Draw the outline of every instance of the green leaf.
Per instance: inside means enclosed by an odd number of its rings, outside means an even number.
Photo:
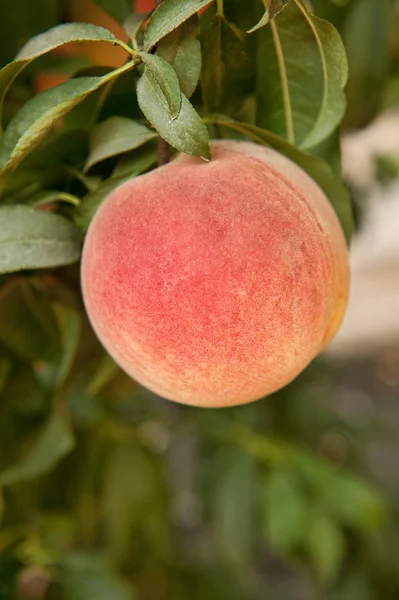
[[[184,95],[181,96],[182,100],[181,111],[176,119],[170,121],[168,106],[162,91],[153,78],[152,79],[145,72],[138,82],[137,90],[137,94],[139,105],[145,116],[158,132],[170,145],[183,152],[207,159],[210,159],[209,136],[206,127],[196,111]]]
[[[214,492],[213,515],[215,539],[226,559],[237,566],[251,563],[254,539],[254,523],[253,519],[256,494],[256,463],[255,458],[238,448],[233,448],[224,458],[223,471],[218,474],[218,482]]]
[[[306,548],[318,576],[323,582],[328,582],[334,579],[338,574],[340,568],[345,557],[346,549],[345,539],[341,531],[335,523],[327,517],[320,515],[314,515],[312,519],[308,522],[308,526],[306,542]]]
[[[308,510],[306,499],[297,479],[292,472],[278,470],[272,470],[264,484],[263,504],[262,509],[265,535],[274,551],[282,555],[287,555],[297,547],[306,535]]]
[[[110,567],[105,560],[92,554],[75,553],[68,555],[64,555],[61,564],[62,569],[60,574],[61,594],[61,600],[134,600],[133,591],[128,587],[126,583],[113,573]]]
[[[61,337],[61,358],[58,370],[55,386],[57,389],[61,389],[65,383],[70,372],[77,352],[81,330],[81,321],[77,312],[64,305],[58,304],[55,307],[55,311],[58,321]]]
[[[145,72],[148,77],[153,78],[155,83],[159,86],[167,102],[171,118],[174,120],[178,115],[180,111],[182,101],[178,77],[172,66],[165,60],[159,56],[142,52],[140,52],[140,56],[146,67]]]
[[[9,369],[9,378],[1,392],[1,403],[3,407],[7,405],[11,408],[14,414],[25,415],[30,418],[34,415],[42,415],[47,408],[48,404],[48,393],[40,384],[36,375],[32,368],[26,363],[19,363],[13,370]],[[2,435],[2,452],[4,447],[4,440]],[[13,447],[18,446],[14,442]]]
[[[209,112],[221,112],[232,115],[242,105],[247,93],[252,73],[252,66],[246,51],[244,34],[234,24],[230,23],[220,16],[216,16],[212,21],[209,29],[203,33],[203,58],[201,84],[204,103]]]
[[[55,27],[34,37],[25,44],[12,62],[5,66],[0,72],[0,121],[3,102],[8,89],[18,74],[32,61],[58,47],[71,42],[94,41],[100,41],[109,42],[113,44],[121,42],[107,29],[90,24],[76,23],[67,23]]]
[[[92,166],[105,159],[121,154],[139,147],[143,145],[150,140],[156,138],[157,134],[138,122],[128,118],[115,116],[108,119],[98,124],[92,131],[90,143],[90,153],[83,171],[89,170]]]
[[[94,0],[95,4],[96,4],[102,8],[116,20],[120,23],[123,24],[126,19],[132,12],[132,0]]]
[[[397,19],[393,5],[389,0],[381,0],[377,3],[373,0],[358,0],[350,3],[349,11],[342,32],[348,56],[350,75],[347,88],[348,108],[345,122],[349,127],[356,128],[364,126],[377,112],[381,105],[382,97],[390,68],[389,45],[389,25]],[[397,35],[398,25],[396,21],[395,37]]]
[[[44,206],[51,204],[55,202],[65,202],[74,206],[78,206],[81,200],[77,197],[69,193],[56,190],[43,190],[32,195],[29,200],[30,205],[36,208]]]
[[[63,458],[74,448],[74,439],[70,430],[64,421],[58,415],[51,417],[29,454],[17,464],[0,473],[0,486],[5,485],[11,485],[24,481],[28,481],[46,473],[54,468],[62,458]]]
[[[293,0],[259,35],[258,58],[258,125],[286,138],[289,142],[306,149],[316,145],[331,134],[343,117],[346,107],[344,89],[347,80],[348,70],[345,50],[339,34],[331,24],[318,18],[307,12],[299,1]]]
[[[0,207],[0,273],[6,273],[18,271],[24,269],[32,269],[56,267],[72,263],[78,260],[80,255],[81,236],[79,232],[71,222],[59,215],[21,205]]]
[[[255,126],[226,119],[224,121],[222,117],[208,118],[206,121],[237,132],[251,138],[255,141],[269,146],[291,159],[308,173],[322,189],[330,201],[334,209],[337,214],[347,240],[349,242],[353,229],[353,216],[351,203],[349,194],[342,182],[322,159],[303,152],[280,137],[270,132]]]
[[[198,39],[199,27],[199,21],[196,14],[181,26],[173,31],[161,40],[157,45],[157,54],[170,63],[173,67],[178,77],[182,93],[188,98],[193,94],[198,84],[201,73],[201,45]]]
[[[103,511],[108,541],[108,546],[115,561],[124,557],[128,550],[133,536],[139,532],[147,538],[154,534],[159,553],[159,546],[164,546],[168,536],[167,531],[168,522],[166,489],[160,463],[152,456],[141,448],[137,443],[133,444],[119,443],[111,454],[109,466],[106,476],[106,486],[103,497]],[[152,523],[158,526],[154,531]]]
[[[263,27],[280,12],[283,10],[290,0],[264,0],[266,8],[265,12],[262,18],[252,29],[247,32],[252,33]]]
[[[77,209],[75,220],[79,227],[85,230],[88,226],[97,209],[110,193],[120,185],[151,168],[157,161],[157,151],[152,147],[147,148],[136,153],[120,166],[113,176],[103,182],[97,187],[86,195]]]
[[[156,9],[150,18],[145,31],[144,40],[144,48],[147,52],[159,42],[164,37],[183,23],[193,15],[213,1],[214,0],[190,0],[190,3],[185,0],[164,0],[160,6]]]
[[[382,524],[385,514],[385,507],[382,496],[370,484],[356,476],[342,473],[337,473],[322,482],[318,493],[319,501],[323,505],[323,509],[346,525],[352,527],[362,530],[367,531],[378,528]]]
[[[0,343],[16,355],[26,361],[38,360],[57,361],[59,357],[59,334],[56,320],[52,311],[50,303],[46,295],[25,279],[19,278],[12,280],[1,289],[0,300]]]
[[[38,95],[27,102],[11,121],[0,141],[0,168],[5,172],[15,169],[18,165],[40,142],[43,138],[52,128],[57,121],[92,92],[123,72],[134,67],[133,62],[128,64],[101,77],[84,77],[67,81]]]

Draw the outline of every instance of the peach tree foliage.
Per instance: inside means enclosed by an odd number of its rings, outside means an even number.
[[[278,404],[300,405],[304,396],[313,395],[311,377],[306,376],[268,402],[216,414],[203,414],[193,409],[168,407],[127,379],[98,345],[90,330],[81,303],[78,264],[83,236],[97,207],[120,184],[157,166],[159,136],[170,145],[171,152],[179,151],[209,159],[209,138],[245,139],[274,148],[301,166],[323,189],[337,213],[349,242],[353,226],[350,199],[340,172],[339,127],[362,125],[378,111],[397,47],[388,35],[395,15],[392,1],[381,0],[372,11],[370,0],[165,0],[149,15],[133,14],[130,0],[95,0],[123,25],[129,37],[128,45],[106,29],[91,24],[62,22],[61,3],[56,0],[23,0],[18,10],[9,1],[0,8],[0,104],[2,131],[0,146],[0,598],[5,599],[37,571],[51,597],[115,600],[144,597],[150,580],[162,599],[189,593],[194,598],[263,598],[255,567],[265,547],[281,560],[309,567],[325,598],[335,586],[350,585],[350,559],[362,561],[353,549],[380,527],[383,504],[374,488],[349,469],[340,471],[314,453],[311,443],[286,435],[278,416]],[[121,46],[126,53],[126,61],[119,69],[83,67],[66,82],[34,96],[30,82],[42,64],[53,61],[55,48],[84,41]],[[176,532],[195,535],[189,553]],[[212,567],[204,557],[200,537],[207,535]],[[311,431],[315,423],[303,416],[303,428]],[[348,60],[352,67],[346,103]],[[175,475],[182,454],[188,460]],[[185,497],[189,507],[178,512]],[[6,34],[13,26],[19,36]]]

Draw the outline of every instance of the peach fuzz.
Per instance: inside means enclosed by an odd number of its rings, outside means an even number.
[[[221,407],[247,403],[268,395],[289,383],[300,373],[334,336],[343,318],[349,287],[348,250],[339,222],[327,198],[314,181],[298,166],[273,150],[249,142],[212,141],[212,159],[209,163],[183,153],[169,164],[133,179],[113,191],[98,210],[88,230],[83,252],[81,277],[84,300],[91,323],[100,340],[119,365],[134,379],[163,397],[186,404],[204,407]]]

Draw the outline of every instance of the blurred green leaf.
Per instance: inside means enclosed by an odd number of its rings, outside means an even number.
[[[193,94],[198,84],[201,73],[201,61],[202,61],[200,41],[197,39],[199,31],[199,22],[196,14],[181,26],[173,31],[161,40],[157,45],[157,54],[170,63],[173,67],[177,75],[182,93],[188,98]]]
[[[213,508],[213,519],[215,540],[225,558],[234,565],[239,566],[250,564],[254,547],[255,535],[254,510],[257,491],[256,480],[256,461],[251,455],[238,448],[231,448],[224,458],[223,469],[218,475],[218,480],[214,491]]]
[[[134,600],[135,596],[132,589],[119,577],[115,574],[105,560],[92,555],[80,553],[76,553],[65,556],[61,565],[62,569],[61,580],[61,594],[62,600]]]
[[[337,524],[332,520],[325,516],[314,514],[308,522],[307,536],[306,541],[306,548],[318,576],[322,581],[329,582],[337,576],[344,560],[346,552],[346,546],[343,534]]]
[[[57,360],[59,355],[59,336],[56,322],[48,298],[28,281],[24,279],[14,279],[2,288],[0,294],[0,342],[15,355],[26,360]]]
[[[145,72],[149,78],[153,78],[155,82],[159,87],[167,102],[171,119],[174,120],[178,115],[180,111],[182,102],[182,94],[181,96],[179,81],[173,67],[165,60],[159,56],[144,52],[140,52],[140,56],[146,67]]]
[[[94,396],[98,395],[101,391],[116,375],[119,371],[119,367],[110,356],[106,353],[104,353],[99,362],[97,368],[92,377],[86,389],[86,393],[90,396]]]
[[[70,430],[65,421],[55,414],[50,418],[29,454],[18,463],[0,473],[0,486],[8,486],[24,481],[28,481],[46,473],[55,467],[58,462],[68,454],[74,448],[74,439]]]
[[[306,149],[318,144],[329,135],[337,127],[345,112],[345,97],[343,89],[347,81],[348,71],[345,49],[339,34],[331,24],[318,18],[306,11],[300,2],[293,0],[259,35],[258,60],[258,124],[263,127],[285,138],[291,143]]]
[[[55,202],[64,202],[76,206],[80,204],[80,199],[73,195],[68,193],[56,190],[46,190],[33,194],[30,198],[29,204],[35,208],[42,207],[51,204]]]
[[[185,0],[165,0],[154,12],[150,18],[145,31],[144,42],[144,49],[147,52],[165,36],[178,27],[201,9],[208,5],[213,0],[191,0],[188,2]]]
[[[337,473],[335,476],[328,479],[323,482],[320,488],[319,502],[323,502],[324,510],[328,510],[336,519],[348,526],[358,528],[366,531],[380,527],[384,519],[385,512],[385,507],[380,493],[371,485],[354,475],[350,475],[345,473]]]
[[[361,127],[368,123],[376,113],[380,105],[389,67],[389,29],[393,11],[390,0],[352,0],[343,31],[343,37],[348,57],[350,76],[347,88],[348,107],[345,124],[349,127]]]
[[[78,313],[66,306],[56,303],[55,310],[59,325],[61,337],[61,358],[57,373],[56,388],[60,389],[63,387],[72,367],[77,352],[81,328],[81,322]]]
[[[8,273],[28,269],[35,269],[55,267],[72,263],[78,260],[80,255],[81,237],[79,232],[75,226],[65,218],[47,211],[36,210],[27,206],[19,205],[17,206],[5,206],[0,208],[0,246],[1,250],[0,265],[0,273]]]
[[[221,112],[232,115],[242,104],[248,90],[252,72],[252,64],[246,52],[245,35],[234,24],[230,23],[220,16],[216,16],[211,22],[208,30],[202,31],[203,43],[203,56],[201,82],[201,86],[204,103],[209,112]]]
[[[285,555],[291,553],[300,543],[306,537],[309,508],[304,493],[297,478],[292,471],[272,470],[265,480],[262,499],[263,530],[273,550],[279,554]]]
[[[90,145],[90,153],[86,162],[84,170],[86,171],[99,162],[108,158],[121,154],[139,147],[148,141],[157,137],[157,134],[138,122],[128,118],[115,116],[108,119],[98,124],[92,131]]]
[[[162,553],[168,542],[168,524],[166,510],[167,506],[163,476],[159,469],[159,464],[145,451],[137,443],[118,443],[111,457],[106,478],[106,487],[104,492],[103,505],[109,547],[114,560],[120,561],[128,551],[134,537],[140,531],[147,540],[153,536],[158,547],[157,552]]]
[[[42,413],[47,407],[47,396],[46,392],[40,384],[36,375],[31,366],[25,363],[19,363],[10,368],[8,380],[1,391],[1,403],[6,410],[10,410],[15,414],[30,416]],[[4,449],[4,439],[3,442],[3,451]]]
[[[92,92],[127,70],[131,69],[135,65],[131,62],[101,77],[85,77],[69,80],[36,96],[27,102],[19,112],[13,117],[0,141],[0,166],[3,172],[15,169],[18,165],[39,143],[55,124],[63,116]]]
[[[190,154],[201,157],[206,159],[210,159],[209,138],[207,130],[203,122],[198,114],[184,95],[181,95],[182,103],[180,112],[176,119],[172,120],[170,119],[168,107],[165,97],[155,80],[145,73],[138,82],[137,91],[138,101],[141,109],[148,120],[155,128],[164,140],[178,150]]]
[[[351,201],[348,191],[342,182],[324,161],[317,157],[305,153],[278,136],[270,132],[255,126],[217,116],[207,118],[205,122],[217,124],[220,127],[230,129],[251,138],[256,142],[270,146],[279,152],[292,160],[306,171],[316,182],[324,192],[330,201],[340,221],[347,240],[349,242],[353,229],[353,217]]]

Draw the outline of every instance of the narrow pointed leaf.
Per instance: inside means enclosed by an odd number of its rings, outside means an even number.
[[[113,44],[118,43],[118,40],[111,32],[104,28],[90,24],[78,23],[67,23],[55,27],[34,37],[25,44],[19,52],[13,61],[0,70],[0,118],[1,116],[1,109],[6,92],[17,75],[31,62],[37,58],[65,44],[70,43],[86,41],[104,41]]]
[[[179,81],[175,71],[171,65],[165,60],[159,56],[142,52],[140,54],[142,60],[146,66],[146,72],[149,77],[152,77],[163,93],[167,102],[171,118],[174,119],[178,116],[181,108],[181,95]]]
[[[148,141],[157,137],[157,134],[145,126],[131,119],[124,117],[114,116],[98,124],[92,131],[90,143],[90,153],[85,166],[85,171],[89,170],[92,166],[105,159],[130,151],[143,145]]]
[[[7,206],[0,208],[0,273],[6,273],[18,271],[24,269],[34,269],[55,267],[72,263],[78,260],[80,255],[81,238],[79,230],[69,221],[62,216],[48,212],[31,208],[23,205]]]
[[[53,416],[48,422],[39,438],[29,454],[17,464],[0,473],[0,485],[10,485],[24,481],[28,481],[33,479],[48,472],[65,456],[74,448],[74,438],[67,424],[59,416]]]
[[[101,77],[84,77],[67,81],[36,96],[28,101],[10,122],[0,141],[0,169],[6,173],[14,169],[40,142],[52,128],[56,122],[91,93],[121,73],[133,67],[133,62],[124,66]]]
[[[246,96],[251,78],[252,66],[246,51],[244,33],[233,24],[228,22],[222,17],[216,16],[212,21],[208,30],[204,31],[203,58],[201,88],[205,105],[209,112],[222,112],[226,114],[232,114],[239,108]]]
[[[198,84],[201,73],[201,65],[202,59],[200,42],[198,38],[199,28],[199,23],[198,16],[195,15],[177,29],[173,31],[160,41],[157,47],[157,54],[167,61],[172,65],[177,75],[182,93],[188,98],[193,94]]]
[[[190,0],[188,3],[187,0],[164,0],[160,6],[156,9],[150,18],[146,28],[144,39],[144,48],[147,52],[169,33],[178,27],[193,15],[209,4],[214,0]]]
[[[160,88],[154,80],[145,73],[140,79],[138,83],[137,90],[138,101],[141,109],[148,120],[155,128],[158,132],[170,145],[183,152],[207,159],[210,159],[209,138],[208,132],[201,118],[184,95],[182,93],[182,103],[181,110],[177,118],[173,121],[170,119],[167,102]]]
[[[305,10],[299,1],[292,0],[280,14],[265,28],[259,34],[258,59],[258,124],[266,129],[284,137],[293,144],[305,148],[310,148],[318,144],[330,135],[338,125],[344,114],[346,105],[344,92],[348,71],[345,50],[339,34],[331,24],[316,17]]]
[[[252,33],[263,27],[280,12],[283,10],[290,0],[268,0],[266,4],[267,7],[263,16],[261,19],[252,29],[247,32]]]

